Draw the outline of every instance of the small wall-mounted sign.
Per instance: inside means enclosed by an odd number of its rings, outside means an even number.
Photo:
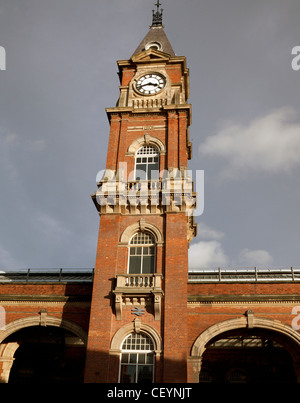
[[[144,314],[145,314],[145,310],[137,307],[133,309],[132,308],[131,313],[135,315],[140,316]]]

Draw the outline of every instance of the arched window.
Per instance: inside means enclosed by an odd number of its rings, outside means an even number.
[[[142,147],[136,152],[135,169],[135,180],[152,180],[159,179],[159,152],[157,148],[153,146],[148,145]]]
[[[122,348],[120,366],[120,383],[152,383],[154,374],[154,343],[150,337],[142,333],[132,333],[127,337],[126,337],[122,344]]]
[[[153,237],[149,232],[138,232],[131,238],[129,246],[129,259],[128,272],[131,274],[151,274],[155,272],[155,241]]]

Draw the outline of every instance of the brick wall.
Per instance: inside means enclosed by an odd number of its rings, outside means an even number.
[[[92,284],[69,284],[65,283],[59,284],[29,284],[25,283],[19,284],[18,283],[10,284],[2,283],[0,287],[0,306],[4,308],[5,312],[5,318],[6,326],[16,320],[28,317],[39,317],[42,310],[46,310],[47,315],[73,322],[82,327],[83,330],[87,332],[88,330]]]

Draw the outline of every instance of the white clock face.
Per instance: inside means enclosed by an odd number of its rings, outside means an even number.
[[[138,79],[136,86],[137,91],[143,94],[148,95],[153,95],[159,92],[164,88],[165,84],[165,80],[163,76],[158,74],[147,74]]]

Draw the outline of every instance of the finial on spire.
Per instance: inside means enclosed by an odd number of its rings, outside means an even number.
[[[161,26],[162,24],[162,19],[163,9],[160,10],[159,8],[161,5],[161,3],[157,0],[157,3],[155,4],[156,8],[156,12],[155,10],[152,10],[153,15],[152,22],[152,26]]]

